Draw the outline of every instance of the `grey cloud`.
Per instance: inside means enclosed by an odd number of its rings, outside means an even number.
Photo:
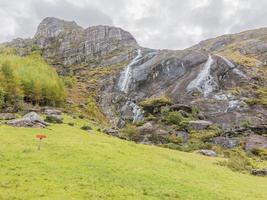
[[[101,24],[119,26],[132,33],[136,38],[140,45],[152,48],[159,48],[180,49],[193,45],[201,40],[229,33],[239,32],[245,30],[258,27],[267,26],[267,22],[264,17],[267,16],[267,1],[263,0],[188,0],[124,0],[57,0],[50,1],[48,0],[1,0],[0,5],[0,15],[1,19],[0,24],[3,29],[0,35],[0,41],[10,39],[17,36],[26,37],[33,36],[37,26],[44,17],[51,16],[57,17],[68,20],[73,20],[84,27]]]

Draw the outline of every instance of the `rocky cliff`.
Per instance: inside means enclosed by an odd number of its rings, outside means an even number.
[[[144,112],[139,103],[147,99],[163,97],[169,98],[173,104],[183,104],[192,108],[197,107],[200,111],[199,118],[207,120],[219,125],[225,130],[231,130],[241,127],[245,124],[251,126],[259,126],[267,123],[266,119],[267,111],[266,106],[267,88],[267,28],[259,29],[231,35],[227,35],[207,40],[185,50],[155,50],[142,47],[138,45],[135,39],[130,33],[119,28],[106,26],[96,26],[85,29],[79,26],[74,22],[69,22],[54,18],[45,18],[38,27],[37,32],[32,39],[16,39],[4,45],[15,48],[20,55],[28,54],[34,49],[39,49],[46,61],[56,68],[60,74],[66,76],[71,74],[77,77],[78,92],[83,93],[83,97],[73,102],[77,104],[84,102],[87,97],[92,96],[97,104],[113,125],[121,127],[128,121],[135,122],[142,121],[145,117]],[[69,97],[73,97],[72,90]]]

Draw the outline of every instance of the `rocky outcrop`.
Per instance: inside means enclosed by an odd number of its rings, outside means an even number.
[[[129,33],[119,28],[107,26],[96,26],[85,29],[75,23],[53,18],[46,18],[40,24],[34,38],[25,40],[17,39],[5,45],[15,48],[19,54],[24,55],[30,53],[32,47],[39,49],[46,61],[53,65],[61,75],[75,75],[79,83],[85,85],[81,91],[89,96],[92,92],[96,94],[96,102],[113,125],[121,128],[128,122],[138,123],[146,118],[146,112],[152,115],[158,115],[164,107],[169,106],[171,111],[178,112],[185,118],[195,117],[188,123],[194,130],[202,130],[207,128],[212,124],[218,124],[222,129],[224,134],[214,140],[216,144],[231,148],[239,143],[234,139],[241,136],[246,138],[254,134],[263,136],[258,140],[263,140],[266,133],[266,96],[267,76],[265,66],[267,62],[266,40],[267,28],[231,35],[227,35],[200,42],[199,44],[187,49],[178,51],[168,50],[156,50],[140,47],[133,36]],[[167,102],[159,104],[141,106],[141,102],[148,98],[156,98],[166,96],[173,102],[172,106]],[[84,109],[85,94],[84,98],[74,104],[81,105],[80,109]],[[94,80],[93,74],[101,74],[100,80]],[[169,133],[160,134],[156,129],[158,135],[168,135]],[[198,113],[194,108],[198,108],[202,112]],[[92,85],[94,81],[98,84]]]
[[[263,148],[267,149],[267,137],[262,136],[254,134],[250,135],[246,140],[245,145],[245,150],[248,151],[249,151],[256,148]]]
[[[214,151],[210,150],[207,150],[203,149],[205,150],[199,150],[198,152],[203,155],[211,157],[216,157],[217,155]]]
[[[7,122],[8,125],[16,127],[32,127],[36,128],[38,127],[43,128],[49,125],[49,124],[42,120],[42,119],[38,114],[34,112],[30,112],[22,117],[21,119],[17,119],[10,121]]]
[[[16,118],[16,115],[12,113],[0,113],[0,120],[11,120]]]
[[[257,176],[267,176],[267,168],[263,168],[265,169],[255,169],[251,170],[251,174]]]
[[[189,121],[188,124],[189,127],[194,130],[202,130],[206,129],[213,124],[211,123],[213,122],[202,120],[198,120],[196,121]]]

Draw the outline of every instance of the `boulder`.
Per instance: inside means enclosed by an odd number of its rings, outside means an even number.
[[[195,121],[189,121],[188,124],[191,129],[196,130],[203,130],[207,128],[211,125],[212,125],[212,122],[203,120],[197,120]]]
[[[16,118],[16,115],[12,113],[0,113],[0,120],[11,120]]]
[[[148,122],[139,127],[138,128],[142,136],[143,135],[151,134],[155,131],[153,126],[152,123]]]
[[[220,147],[229,148],[233,148],[237,146],[238,146],[239,142],[238,138],[232,138],[221,136],[214,138],[213,141],[215,144],[222,146]]]
[[[267,168],[262,168],[264,169],[253,169],[251,170],[251,174],[257,176],[267,176]]]
[[[202,150],[199,150],[198,152],[203,155],[212,157],[216,157],[217,155],[214,151],[210,150],[204,150],[206,149]]]
[[[119,131],[115,129],[111,129],[107,128],[108,129],[104,129],[103,132],[108,135],[114,136],[115,137],[119,137]]]
[[[245,144],[245,150],[248,151],[249,151],[255,148],[263,148],[267,149],[267,137],[266,137],[259,135],[253,134],[248,137],[247,138]]]
[[[189,135],[188,132],[184,131],[176,131],[175,134],[176,136],[182,138],[183,142],[185,142],[189,139]]]
[[[181,104],[175,104],[171,106],[170,105],[170,110],[173,111],[180,111],[180,110],[184,111],[188,113],[192,113],[192,109],[189,105]]]
[[[38,114],[34,112],[31,112],[23,116],[23,118],[19,119],[17,119],[7,122],[8,125],[16,127],[39,127],[43,128],[49,125],[49,124],[42,120],[42,119]]]
[[[60,110],[52,109],[47,109],[43,112],[47,115],[61,115],[62,112]]]

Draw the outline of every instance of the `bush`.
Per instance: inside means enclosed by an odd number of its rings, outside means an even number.
[[[251,161],[242,150],[236,149],[238,150],[231,151],[227,151],[223,154],[225,155],[229,158],[228,159],[226,162],[222,162],[221,164],[226,166],[230,168],[231,170],[236,171],[242,172],[249,171],[253,168],[255,167]]]
[[[88,130],[92,130],[92,127],[89,125],[84,125],[80,128],[83,130],[88,131]]]
[[[55,123],[59,124],[63,123],[63,121],[61,117],[59,116],[52,115],[48,115],[45,119],[46,122],[51,123]]]
[[[267,160],[267,150],[264,148],[256,147],[252,149],[251,152],[255,155],[261,157],[263,159]]]
[[[140,104],[142,107],[157,106],[171,105],[172,103],[172,102],[169,98],[165,96],[160,96],[162,97],[154,97],[148,98],[141,102],[140,103]]]
[[[127,138],[125,139],[131,140],[137,142],[140,138],[140,132],[136,126],[129,124],[128,123],[122,131],[122,137]]]
[[[180,124],[184,121],[186,121],[186,117],[185,119],[180,112],[172,111],[174,112],[168,112],[163,115],[163,121],[167,124],[172,125],[170,124],[178,125],[182,125]]]
[[[68,125],[70,126],[74,126],[74,122],[69,122]]]

